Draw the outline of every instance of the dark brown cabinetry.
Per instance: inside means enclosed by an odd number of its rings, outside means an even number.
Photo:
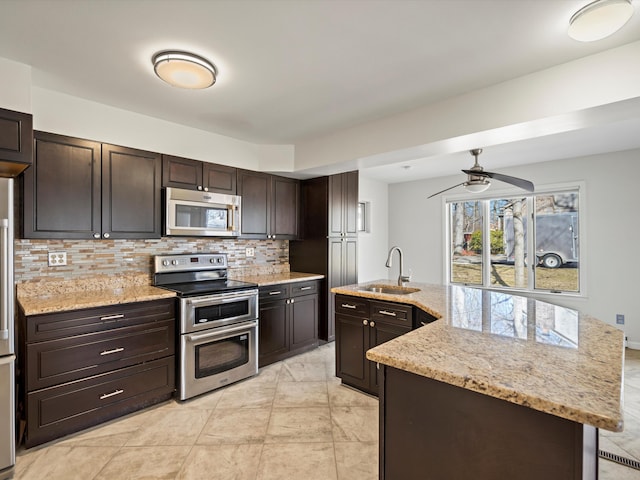
[[[301,195],[302,215],[301,240],[290,242],[290,265],[293,270],[317,273],[325,276],[321,288],[321,305],[319,325],[319,338],[326,341],[335,340],[334,305],[333,296],[330,292],[331,288],[357,282],[357,229],[358,171],[340,174],[306,180],[301,183]]]
[[[26,445],[30,447],[161,401],[170,398],[175,388],[175,299],[167,299],[89,309],[29,316],[20,315],[20,357],[22,402],[26,424]]]
[[[32,115],[5,109],[0,109],[0,176],[7,177],[15,177],[32,164],[32,154],[33,136]]]
[[[287,239],[291,240],[298,237],[298,207],[300,195],[300,182],[294,179],[245,170],[238,170],[237,177],[237,187],[238,193],[242,198],[241,236],[245,238]]]
[[[24,174],[24,208],[23,237],[28,238],[65,238],[69,239],[106,238],[161,238],[161,167],[160,154],[42,132],[35,132],[34,165]]]
[[[380,411],[380,479],[421,480],[425,478],[490,480],[507,478],[523,480],[590,480],[598,478],[598,429],[510,402],[387,366],[381,366]]]
[[[375,395],[378,394],[378,380],[376,364],[366,359],[366,351],[380,344],[409,332],[413,327],[413,307],[406,305],[376,301],[355,297],[336,295],[335,300],[336,342],[336,374],[344,383]]]
[[[221,193],[232,195],[236,195],[236,168],[227,166],[167,155],[162,155],[162,186]]]
[[[288,284],[280,284],[261,287],[259,295],[259,366],[261,367],[314,348],[318,346],[317,330],[319,281],[308,281]]]

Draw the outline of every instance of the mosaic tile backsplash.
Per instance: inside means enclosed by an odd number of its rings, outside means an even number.
[[[280,273],[289,271],[289,242],[285,240],[208,239],[185,237],[164,237],[160,239],[140,240],[44,240],[20,239],[15,241],[15,283],[53,281],[76,281],[85,278],[89,279],[98,275],[135,277],[146,276],[150,283],[153,270],[153,255],[192,253],[224,253],[228,255],[229,269],[235,275],[247,275]],[[48,252],[67,252],[67,265],[52,267],[48,266]],[[246,250],[250,247],[255,249],[255,257],[246,257]]]

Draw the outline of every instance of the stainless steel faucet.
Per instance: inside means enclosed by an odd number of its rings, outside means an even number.
[[[386,263],[386,267],[389,268],[392,266],[392,255],[394,250],[398,252],[400,261],[400,265],[398,281],[398,286],[403,286],[407,282],[411,281],[410,275],[408,276],[403,275],[403,254],[401,249],[397,246],[394,246],[390,249]]]

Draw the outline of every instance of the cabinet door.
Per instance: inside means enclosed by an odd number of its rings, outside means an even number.
[[[245,238],[266,238],[269,232],[270,210],[270,176],[262,173],[242,170],[238,172],[237,182],[238,193],[242,198],[241,236]]]
[[[262,303],[259,309],[259,345],[258,349],[259,357],[259,366],[263,366],[278,360],[278,356],[288,353],[289,347],[289,340],[288,317],[287,313],[288,305],[285,300],[279,300],[274,302]]]
[[[343,200],[344,184],[345,178],[343,174],[338,174],[329,176],[328,199],[328,214],[329,236],[342,236],[344,233],[343,206]]]
[[[283,239],[295,239],[298,235],[298,210],[300,191],[299,180],[276,176],[273,175],[271,185],[271,211],[270,234],[276,238]]]
[[[377,321],[370,321],[369,324],[370,335],[369,340],[370,342],[369,349],[393,339],[410,331],[411,327],[404,327]],[[370,388],[373,393],[378,394],[378,382],[377,367],[376,363],[366,360],[369,370]]]
[[[207,191],[221,193],[231,195],[235,195],[237,191],[236,185],[237,169],[233,167],[231,167],[204,162],[202,163],[203,181],[203,186]]]
[[[24,172],[23,238],[50,238],[83,239],[99,237],[101,232],[101,143],[42,132],[34,132],[34,166]]]
[[[297,349],[317,342],[318,312],[318,295],[307,295],[298,297],[291,298],[290,309],[291,316],[290,321],[290,350]]]
[[[0,161],[0,175],[14,177],[18,175],[32,163],[33,138],[32,115],[5,109],[0,109]]]
[[[162,155],[162,186],[195,190],[202,190],[203,182],[203,171],[202,162],[195,160],[167,155]]]
[[[364,318],[348,316],[349,315],[335,314],[336,336],[336,376],[340,377],[344,383],[363,389],[369,389],[369,363],[364,354],[369,347],[369,332],[368,321]],[[363,324],[367,321],[367,325]]]
[[[102,238],[161,238],[161,161],[160,154],[105,144],[102,153]]]
[[[344,178],[343,181],[343,213],[344,223],[343,227],[346,235],[353,236],[357,235],[357,222],[358,194],[358,171],[343,173]]]

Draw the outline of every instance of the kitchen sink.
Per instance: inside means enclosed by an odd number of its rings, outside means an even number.
[[[376,293],[392,294],[397,295],[404,295],[414,293],[420,291],[420,289],[411,287],[397,286],[382,284],[371,284],[359,288],[359,290],[364,291]]]

